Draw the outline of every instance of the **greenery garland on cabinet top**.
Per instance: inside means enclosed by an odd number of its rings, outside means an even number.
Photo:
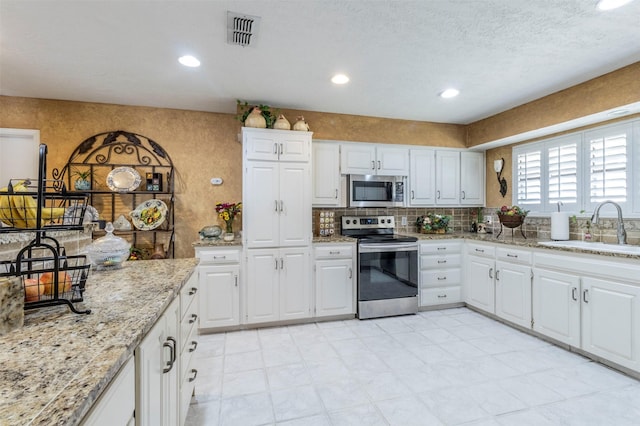
[[[279,109],[273,109],[268,105],[261,104],[257,105],[251,105],[245,101],[237,100],[237,105],[240,112],[235,118],[244,125],[245,121],[253,109],[253,108],[257,107],[261,110],[261,114],[265,119],[267,128],[272,128],[279,114]]]

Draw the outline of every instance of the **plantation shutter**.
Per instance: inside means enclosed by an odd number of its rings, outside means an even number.
[[[517,192],[516,203],[519,205],[541,205],[541,183],[542,169],[541,156],[542,150],[533,150],[531,151],[516,153],[516,184]]]
[[[628,202],[627,179],[628,170],[627,163],[627,152],[628,136],[627,132],[623,131],[601,136],[588,137],[589,149],[589,159],[590,187],[589,194],[591,203],[599,203],[607,200],[611,200],[620,203],[624,203]]]
[[[576,141],[572,143],[562,143],[548,148],[548,202],[553,208],[559,201],[568,206],[577,204],[578,199],[578,145]]]

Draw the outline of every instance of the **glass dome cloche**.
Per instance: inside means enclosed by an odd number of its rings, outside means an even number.
[[[87,253],[92,266],[98,270],[105,269],[115,269],[120,267],[129,258],[131,244],[123,238],[113,235],[114,227],[112,223],[108,222],[105,227],[106,235],[97,239],[87,247]]]

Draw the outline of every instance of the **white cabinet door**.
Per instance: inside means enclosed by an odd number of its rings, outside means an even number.
[[[622,284],[612,281],[586,277],[582,277],[582,348],[587,351],[629,368],[640,371],[640,287]]]
[[[279,176],[279,209],[277,217],[279,222],[278,227],[279,231],[275,244],[279,246],[308,246],[311,242],[312,225],[311,188],[310,164],[306,163],[280,163]],[[256,223],[251,223],[251,229],[256,228]]]
[[[247,163],[244,182],[242,220],[243,218],[243,236],[246,240],[247,247],[273,247],[279,244],[279,212],[280,208],[279,185],[279,162],[267,162],[253,161]]]
[[[495,288],[495,311],[496,315],[511,322],[527,328],[531,328],[531,267],[527,265],[512,264],[507,262],[496,261]]]
[[[134,415],[135,411],[135,363],[132,356],[124,365],[118,373],[116,377],[94,406],[82,423],[83,426],[94,426],[133,425],[135,421]]]
[[[494,260],[475,256],[468,256],[466,262],[466,270],[467,304],[491,313],[495,313],[494,270]]]
[[[173,301],[167,310],[157,322],[135,351],[136,363],[136,424],[146,426],[155,426],[174,425],[178,423],[178,363],[177,363],[180,321],[180,303],[179,298]]]
[[[243,128],[243,146],[245,158],[249,160],[268,161],[289,161],[308,162],[310,159],[310,147],[311,133],[305,132],[280,131],[272,129],[263,129]]]
[[[409,191],[409,206],[420,206],[435,205],[435,151],[430,149],[410,149],[410,156]]]
[[[306,248],[294,248],[280,249],[279,254],[279,271],[280,315],[279,319],[282,320],[304,318],[311,316],[311,295],[310,291],[311,287],[310,266],[310,249]]]
[[[355,285],[355,275],[353,269],[353,259],[333,259],[316,261],[315,266],[316,315],[318,317],[337,315],[346,315],[355,313],[354,293]]]
[[[278,159],[279,148],[276,133],[263,132],[253,129],[249,130],[243,127],[243,148],[245,152],[244,154],[246,159],[268,161],[277,161]]]
[[[280,261],[277,249],[249,249],[247,252],[247,269],[246,273],[247,283],[247,321],[250,323],[256,323],[274,321],[279,320],[279,292],[278,271],[280,267]]]
[[[460,205],[470,205],[483,206],[485,202],[485,158],[484,153],[480,152],[462,151],[460,154]]]
[[[296,131],[286,131],[282,132],[279,132],[277,140],[279,154],[278,161],[293,162],[303,162],[307,163],[310,161],[311,149],[310,143],[311,139],[311,133]],[[269,133],[274,129],[268,129]]]
[[[199,265],[200,295],[199,299],[200,307],[200,328],[207,328],[238,325],[240,323],[239,300],[239,284],[240,268],[239,264],[229,264],[225,265]]]
[[[543,269],[533,268],[532,302],[533,316],[533,330],[559,341],[575,347],[580,347],[580,280],[578,276]]]
[[[460,200],[459,194],[460,188],[460,152],[456,151],[436,151],[436,204],[441,205],[458,205]]]
[[[409,152],[407,148],[402,148],[383,146],[378,146],[376,154],[376,169],[378,175],[391,176],[408,176],[409,172]]]
[[[341,148],[341,174],[348,174],[369,175],[376,174],[377,167],[376,160],[376,150],[375,145],[363,143],[356,143],[352,144],[343,144]]]
[[[312,157],[313,161],[312,171],[313,173],[313,187],[312,202],[313,206],[324,206],[339,207],[341,203],[342,194],[340,182],[341,182],[340,167],[340,144],[332,143],[313,142],[313,153]]]

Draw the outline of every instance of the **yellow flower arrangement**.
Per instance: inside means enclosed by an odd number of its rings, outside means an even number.
[[[233,221],[236,215],[240,214],[242,207],[242,203],[225,203],[219,202],[215,204],[215,209],[218,214],[218,217],[222,219],[225,223],[227,233],[233,233]]]

